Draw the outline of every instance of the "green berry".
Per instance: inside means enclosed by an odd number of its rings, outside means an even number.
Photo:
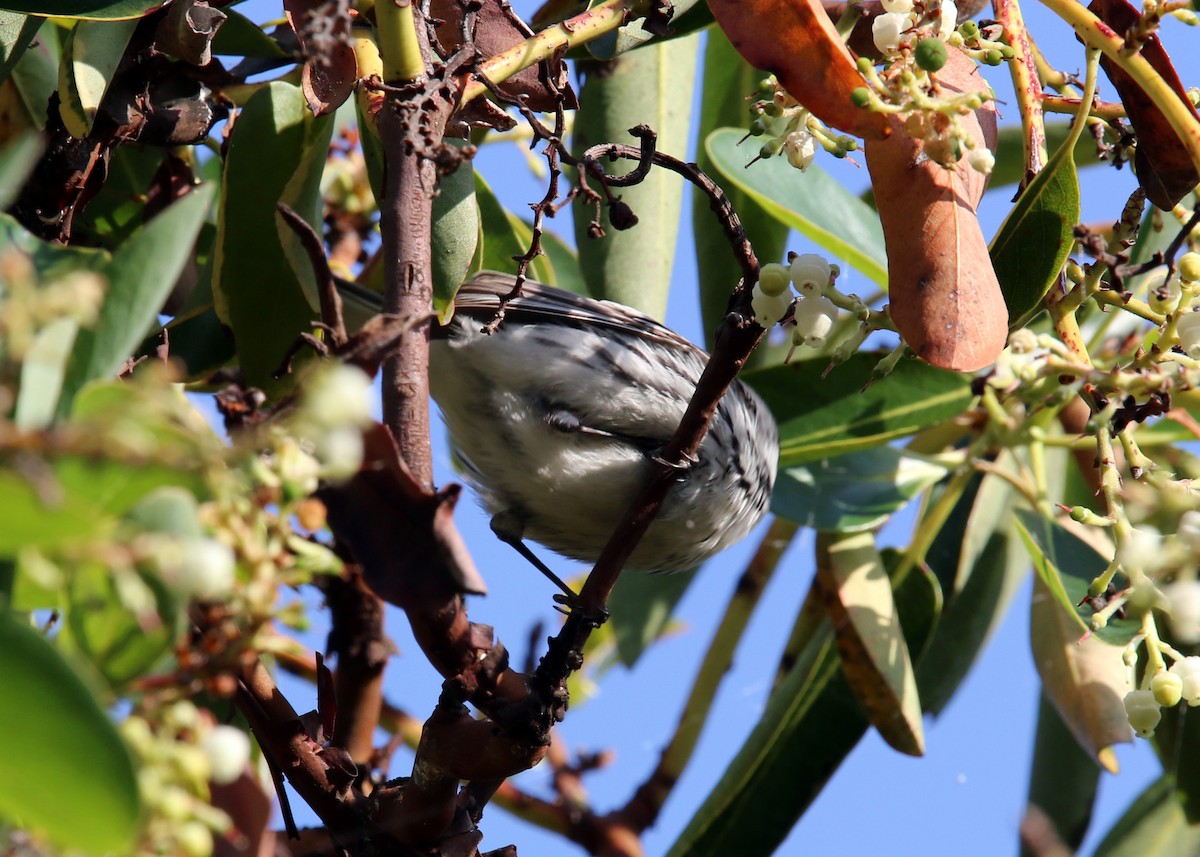
[[[860,108],[864,108],[869,104],[871,99],[869,90],[865,87],[856,87],[851,94],[851,101],[854,106]]]
[[[935,72],[943,68],[947,61],[947,49],[945,43],[940,39],[933,37],[926,37],[917,42],[914,51],[914,57],[919,67],[930,72]]]
[[[969,40],[979,36],[979,29],[978,25],[975,21],[969,20],[963,23],[958,29],[963,38]]]
[[[1000,51],[996,50],[989,50],[985,55],[983,59],[984,63],[991,66],[999,66],[1003,61],[1003,57]]]
[[[1178,269],[1181,279],[1188,282],[1193,282],[1200,281],[1200,253],[1190,252],[1181,256],[1178,261]]]
[[[1150,688],[1156,702],[1160,705],[1166,707],[1171,707],[1179,703],[1182,697],[1183,685],[1183,680],[1179,675],[1163,670],[1152,677]]]
[[[751,122],[749,133],[753,136],[760,136],[767,132],[769,126],[765,119],[760,117]]]

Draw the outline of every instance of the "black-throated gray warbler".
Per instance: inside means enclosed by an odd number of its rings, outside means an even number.
[[[593,563],[644,482],[651,460],[675,432],[708,359],[705,352],[647,316],[615,303],[593,300],[530,281],[507,307],[503,321],[491,335],[481,332],[515,282],[512,276],[483,272],[462,286],[457,295],[454,321],[432,335],[430,379],[432,393],[441,410],[456,454],[493,518],[493,529],[511,539],[526,536],[568,557]],[[628,566],[641,571],[672,572],[691,568],[745,536],[766,512],[774,484],[779,438],[774,420],[758,396],[736,380],[722,399],[693,465],[681,471],[659,514],[631,556]]]

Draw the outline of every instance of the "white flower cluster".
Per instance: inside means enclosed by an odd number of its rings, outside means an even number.
[[[1152,737],[1161,718],[1161,708],[1174,706],[1184,701],[1190,708],[1200,705],[1200,657],[1190,656],[1177,659],[1168,669],[1161,669],[1151,677],[1149,683],[1140,689],[1129,692],[1124,698],[1124,704],[1129,723],[1138,736],[1144,738]]]
[[[767,328],[781,320],[794,305],[793,324],[793,345],[818,348],[824,345],[838,318],[838,308],[825,294],[825,289],[831,285],[838,272],[819,254],[803,254],[792,257],[789,267],[775,262],[762,267],[759,283],[754,288],[752,303],[757,323]],[[798,298],[792,294],[793,285]]]
[[[852,137],[831,133],[829,129],[781,87],[772,75],[760,82],[759,88],[762,96],[750,106],[755,118],[751,124],[750,136],[766,138],[759,149],[758,158],[770,158],[782,153],[793,167],[805,171],[813,162],[820,147],[836,157],[842,158],[857,148],[858,142]]]
[[[885,57],[897,54],[903,45],[911,45],[919,36],[933,34],[945,42],[956,28],[957,8],[953,0],[945,0],[919,12],[912,0],[883,0],[884,13],[875,18],[872,25],[872,35],[876,47]],[[921,26],[936,23],[936,28]]]

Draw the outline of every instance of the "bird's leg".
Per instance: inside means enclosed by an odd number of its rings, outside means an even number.
[[[562,591],[553,598],[563,613],[581,609],[578,594],[542,561],[533,552],[523,541],[523,526],[518,517],[510,511],[504,511],[493,516],[490,523],[493,533],[502,541],[509,545]],[[584,617],[588,622],[598,627],[608,619],[608,612],[604,611],[599,615],[591,615]]]

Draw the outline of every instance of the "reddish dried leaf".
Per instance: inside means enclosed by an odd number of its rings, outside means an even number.
[[[947,169],[923,156],[922,142],[906,134],[901,121],[892,117],[892,137],[866,144],[866,159],[884,232],[888,261],[891,315],[905,341],[920,357],[935,366],[960,371],[974,371],[992,363],[1003,348],[1007,337],[1008,313],[975,211],[988,179],[961,160],[954,169]],[[985,88],[973,62],[954,49],[936,80],[946,89],[959,92]],[[994,108],[988,103],[964,120],[974,141],[995,150],[996,121]]]
[[[1135,164],[1138,181],[1150,201],[1159,208],[1169,210],[1200,183],[1200,177],[1194,163],[1165,116],[1133,78],[1107,56],[1101,54],[1101,66],[1117,91],[1137,134],[1138,141]],[[1151,35],[1142,46],[1141,54],[1176,94],[1187,110],[1200,122],[1200,116],[1190,101],[1168,55],[1157,36]],[[1139,10],[1125,0],[1093,0],[1088,8],[1121,38],[1140,20]]]
[[[321,40],[320,48],[311,40],[306,40],[305,26],[310,12],[321,4],[316,0],[284,0],[285,14],[302,45],[306,58],[302,71],[301,86],[309,109],[318,117],[334,112],[344,103],[353,91],[358,75],[357,62],[350,38],[349,19],[345,20],[346,30],[342,38],[331,37]]]
[[[855,58],[847,48],[818,0],[709,0],[710,7],[719,25],[742,56],[754,67],[773,72],[787,91],[827,125],[868,140],[885,138],[890,131],[883,115],[856,108],[851,101],[851,92],[866,84],[855,66]]]

